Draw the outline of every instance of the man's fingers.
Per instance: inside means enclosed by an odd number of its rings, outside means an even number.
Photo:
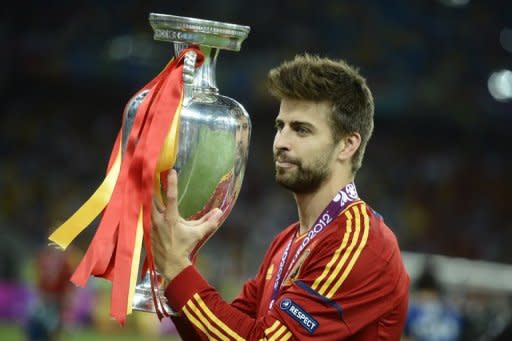
[[[165,209],[165,219],[169,222],[173,222],[173,223],[177,222],[179,218],[178,205],[178,185],[177,174],[175,170],[171,169],[169,172],[167,181],[168,185],[166,196],[167,200],[167,205]]]
[[[190,226],[196,226],[202,224],[208,220],[214,213],[215,215],[216,210],[220,210],[218,208],[214,208],[198,219],[194,220],[189,220],[188,222]]]
[[[164,213],[165,209],[165,205],[162,203],[161,203],[159,198],[155,195],[153,197],[153,208],[154,208],[160,213]]]
[[[157,212],[157,211],[153,206],[151,214],[152,229],[155,230],[156,230],[158,225],[160,225],[161,219],[161,214]]]
[[[154,229],[156,229],[157,225],[160,225],[162,221],[163,216],[163,212],[165,212],[165,207],[158,203],[156,198],[153,198],[153,203],[151,211],[152,224]]]
[[[200,229],[200,233],[203,237],[216,231],[219,226],[220,219],[222,216],[223,212],[219,208],[215,208],[206,214],[201,220],[204,219],[204,222],[203,222],[195,227],[199,229]]]
[[[215,208],[211,210],[202,217],[199,219],[197,221],[198,224],[201,224],[207,221],[212,218],[216,215],[219,214],[218,220],[219,219],[223,212],[218,208]]]

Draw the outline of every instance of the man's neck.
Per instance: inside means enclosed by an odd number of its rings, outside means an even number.
[[[300,234],[307,232],[321,213],[327,206],[334,197],[337,192],[353,180],[353,177],[345,177],[342,179],[332,179],[321,186],[315,192],[304,194],[305,193],[294,194],[298,210],[300,229]]]

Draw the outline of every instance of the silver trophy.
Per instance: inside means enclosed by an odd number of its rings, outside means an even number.
[[[178,155],[174,166],[178,174],[178,205],[181,216],[190,219],[197,219],[214,208],[220,208],[223,212],[220,223],[224,222],[235,203],[242,183],[248,152],[251,124],[248,114],[241,104],[233,99],[219,94],[216,83],[215,72],[216,64],[220,49],[239,51],[242,43],[249,33],[250,27],[206,20],[152,13],[148,17],[154,32],[154,39],[174,43],[174,51],[176,56],[184,49],[192,46],[199,47],[205,58],[202,65],[196,69],[196,53],[192,50],[185,55],[183,72],[184,94],[180,119]],[[149,275],[147,273],[136,287],[132,304],[133,310],[155,312]],[[128,137],[138,106],[144,101],[147,91],[136,94],[125,108],[125,124],[122,132],[124,137]],[[163,293],[165,283],[160,278],[155,290],[160,302],[166,302]],[[174,314],[168,305],[163,303],[165,309],[170,315]],[[126,146],[127,141],[123,140],[123,150]]]

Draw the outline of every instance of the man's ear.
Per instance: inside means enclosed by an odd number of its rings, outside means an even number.
[[[343,137],[338,144],[338,148],[337,159],[341,161],[346,161],[351,160],[352,156],[356,153],[361,143],[361,138],[360,134],[356,132],[352,132]]]

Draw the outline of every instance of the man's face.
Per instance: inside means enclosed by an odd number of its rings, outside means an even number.
[[[276,182],[295,193],[312,193],[331,176],[335,158],[334,154],[335,146],[332,135],[329,118],[332,109],[327,102],[315,102],[300,100],[282,99],[280,109],[276,122],[276,133],[274,141],[273,150],[276,172]]]

